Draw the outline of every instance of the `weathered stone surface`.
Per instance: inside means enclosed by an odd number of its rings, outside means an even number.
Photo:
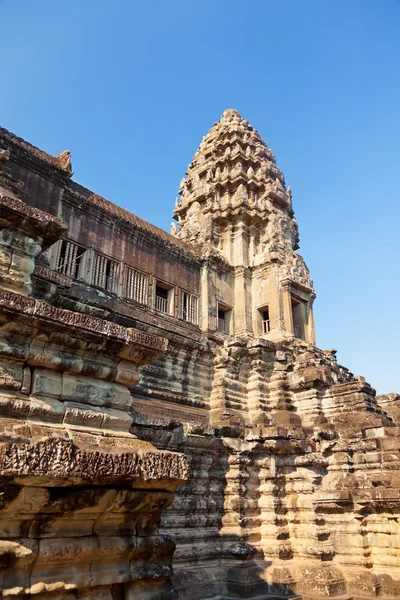
[[[397,393],[378,396],[367,382],[336,363],[336,351],[316,348],[312,308],[315,292],[305,261],[297,254],[298,236],[290,191],[272,153],[255,129],[235,111],[229,108],[205,136],[181,184],[174,215],[178,223],[170,235],[73,182],[69,152],[52,157],[0,128],[0,589],[3,596],[17,599],[157,600],[175,597],[181,600],[296,597],[302,600],[400,597],[400,401]]]
[[[173,540],[156,532],[161,514],[172,502],[174,489],[187,479],[187,464],[184,455],[155,449],[149,442],[140,441],[129,431],[133,420],[127,411],[132,401],[127,385],[137,382],[139,366],[160,356],[168,343],[162,338],[95,317],[60,308],[27,296],[32,290],[31,278],[42,243],[65,231],[64,223],[16,199],[0,196],[0,269],[7,269],[0,295],[0,478],[2,486],[0,508],[0,590],[2,596],[21,598],[107,597],[130,596],[131,590],[111,588],[142,582],[148,598],[169,597]]]

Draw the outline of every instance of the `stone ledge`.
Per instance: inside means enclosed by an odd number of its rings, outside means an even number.
[[[72,442],[58,438],[52,438],[34,445],[12,443],[0,445],[0,476],[18,478],[18,483],[30,477],[36,479],[32,485],[42,485],[44,477],[48,486],[91,484],[96,485],[110,483],[114,485],[120,484],[143,488],[148,487],[173,490],[188,478],[188,465],[184,455],[166,451],[150,450],[148,443],[135,440],[137,447],[136,451],[104,452],[97,450],[81,449]]]
[[[33,275],[45,280],[58,285],[62,287],[70,287],[73,282],[73,278],[69,276],[50,269],[41,265],[36,265]]]
[[[44,302],[27,297],[8,291],[0,290],[0,309],[6,310],[13,313],[25,315],[28,317],[44,319],[50,323],[57,324],[57,327],[68,327],[86,332],[92,335],[98,335],[114,339],[128,346],[137,344],[144,347],[161,352],[166,351],[168,344],[167,340],[149,333],[131,328],[126,328],[113,322],[104,320],[88,315],[58,308]]]

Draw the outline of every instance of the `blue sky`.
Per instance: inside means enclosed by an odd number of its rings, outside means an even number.
[[[399,355],[399,245],[400,37],[400,3],[396,0],[201,0],[157,0],[68,0],[0,0],[0,18],[2,33],[2,81],[0,99],[0,124],[50,153],[71,150],[75,180],[168,231],[178,185],[203,135],[229,106],[235,108],[256,127],[277,156],[277,162],[293,191],[293,201],[300,230],[301,252],[311,270],[317,293],[315,308],[317,343],[321,348],[336,347],[339,361],[357,374],[362,374],[381,393],[400,390]]]

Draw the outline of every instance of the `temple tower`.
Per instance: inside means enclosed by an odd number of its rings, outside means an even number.
[[[227,335],[265,337],[272,339],[294,336],[311,343],[315,343],[312,306],[315,295],[309,272],[301,256],[296,253],[299,241],[290,188],[286,187],[284,176],[276,165],[275,156],[258,133],[236,110],[227,109],[203,139],[181,183],[173,217],[178,221],[179,229],[175,235],[192,245],[206,260],[203,277],[201,323],[202,329],[207,332]],[[226,264],[224,277],[219,276],[213,266],[214,261]]]

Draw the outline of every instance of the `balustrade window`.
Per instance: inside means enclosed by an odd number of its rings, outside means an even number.
[[[271,332],[271,323],[269,310],[269,306],[267,305],[258,309],[258,321],[257,328],[258,332],[262,335],[267,334]]]
[[[224,333],[230,333],[231,327],[232,309],[229,308],[219,303],[218,306],[217,330]]]
[[[157,281],[155,288],[154,302],[154,306],[156,310],[167,314],[174,314],[173,305],[173,288],[169,287],[165,284]]]
[[[104,289],[109,292],[116,293],[118,282],[118,263],[101,254],[95,253],[94,256],[94,262],[92,272],[92,279],[91,283],[96,286]]]
[[[147,304],[148,296],[148,287],[149,277],[145,274],[129,267],[126,268],[126,269],[124,294],[126,298],[134,300],[142,304]]]
[[[271,330],[269,312],[269,307],[265,307],[262,313],[263,333],[266,334],[270,332]]]
[[[86,251],[86,249],[71,241],[64,239],[57,241],[54,249],[54,253],[52,262],[54,270],[58,272],[76,279],[82,278],[82,273],[80,272],[82,263],[82,259]]]
[[[180,290],[179,317],[184,320],[192,323],[198,325],[198,297],[192,294]]]

